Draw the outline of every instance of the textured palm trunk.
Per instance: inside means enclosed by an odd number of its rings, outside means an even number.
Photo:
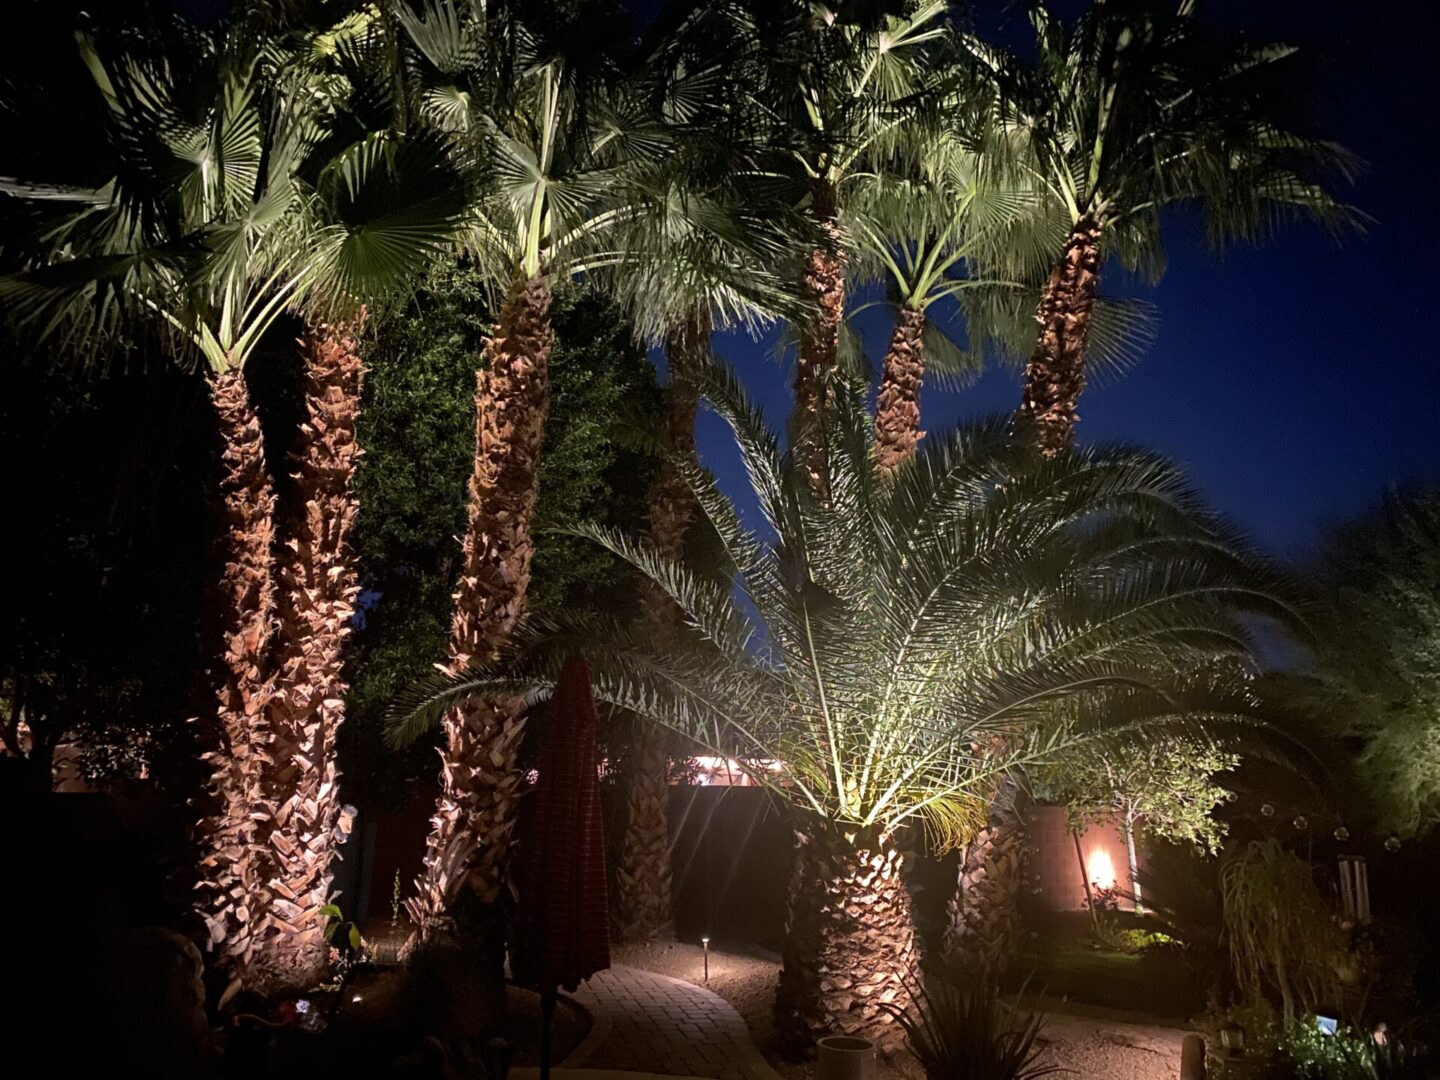
[[[672,922],[668,796],[669,739],[665,728],[638,720],[635,731],[638,743],[627,792],[627,814],[617,874],[616,930],[621,940],[643,941],[668,932]],[[695,451],[696,394],[683,381],[684,372],[693,367],[708,346],[710,327],[708,317],[699,314],[674,330],[666,344],[671,376],[667,405],[666,440],[675,459],[691,459]],[[693,494],[674,458],[662,461],[649,496],[650,540],[658,554],[674,560],[683,556],[686,533],[696,510]],[[659,649],[675,642],[683,629],[682,612],[662,590],[647,582],[643,596],[645,619]]]
[[[1005,776],[991,800],[987,822],[961,854],[956,891],[947,904],[947,923],[942,944],[946,962],[968,979],[998,980],[1008,968],[1018,943],[1019,919],[1018,901],[1022,884],[1024,858],[1023,793],[1015,777]]]
[[[351,629],[359,577],[349,539],[359,505],[351,489],[360,452],[356,437],[363,373],[355,325],[312,325],[301,343],[304,357],[306,415],[295,460],[295,504],[285,523],[287,534],[280,549],[276,691],[269,704],[270,727],[274,740],[265,790],[276,811],[267,831],[268,858],[274,869],[269,910],[272,935],[257,962],[270,992],[303,991],[319,983],[327,967],[326,920],[319,910],[330,901],[339,807],[336,737],[344,718],[343,647]]]
[[[876,461],[882,470],[891,473],[912,457],[923,434],[920,427],[920,394],[925,362],[922,338],[927,318],[924,312],[902,306],[884,361],[876,409]]]
[[[449,662],[451,670],[463,670],[472,660],[489,661],[502,648],[524,611],[534,549],[532,529],[545,420],[548,409],[548,366],[553,337],[549,314],[550,295],[543,278],[517,279],[507,293],[494,334],[486,343],[482,368],[477,374],[475,455],[460,578],[456,592]],[[445,715],[439,794],[415,897],[407,901],[407,911],[425,935],[445,923],[449,909],[467,886],[482,903],[492,904],[502,892],[521,779],[515,763],[525,724],[520,699],[469,699]]]
[[[274,627],[273,496],[259,421],[251,403],[242,371],[234,369],[210,377],[207,384],[221,441],[221,550],[223,567],[213,600],[222,653],[216,666],[216,717],[202,759],[209,770],[207,811],[198,824],[200,852],[196,908],[207,929],[209,946],[217,967],[246,984],[255,978],[251,961],[269,933],[270,866],[256,832],[275,810],[261,790],[270,755],[266,713],[274,685],[268,655]]]
[[[788,896],[786,935],[775,1007],[776,1029],[785,1040],[802,1049],[824,1035],[843,1034],[873,1039],[888,1054],[903,1044],[903,1034],[888,1007],[908,1010],[918,980],[918,961],[910,896],[902,879],[902,852],[892,842],[864,836],[852,841],[823,826],[799,833]]]
[[[791,438],[796,460],[807,470],[813,491],[823,492],[827,484],[826,422],[833,398],[827,388],[838,363],[839,337],[845,311],[845,266],[833,188],[822,182],[815,185],[813,214],[827,243],[806,255],[801,291],[809,309],[809,318],[801,330],[797,359]]]
[[[1101,224],[1088,215],[1072,228],[1061,256],[1049,278],[1035,315],[1039,328],[1035,348],[1027,366],[1019,419],[1022,427],[1030,430],[1044,455],[1054,456],[1072,445],[1078,419],[1077,403],[1084,385],[1084,364],[1099,275]]]

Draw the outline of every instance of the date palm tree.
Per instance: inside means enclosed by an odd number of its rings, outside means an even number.
[[[733,430],[764,519],[761,533],[742,527],[736,508],[699,469],[685,468],[695,499],[725,545],[735,572],[733,587],[698,576],[648,545],[596,527],[585,532],[638,568],[685,613],[685,638],[661,650],[644,629],[590,622],[530,624],[499,663],[420,685],[397,707],[392,739],[404,743],[435,723],[456,697],[490,689],[542,695],[572,650],[590,657],[598,697],[645,715],[734,760],[789,808],[797,839],[776,1008],[780,1030],[798,1042],[839,1031],[896,1042],[895,1011],[908,1009],[917,963],[910,897],[901,879],[902,832],[921,828],[938,851],[964,844],[980,825],[994,779],[1020,763],[1051,758],[1079,740],[1143,725],[1197,731],[1248,722],[1250,652],[1241,612],[1291,613],[1282,583],[1200,507],[1174,468],[1146,452],[1111,447],[1047,459],[1014,446],[1002,419],[930,439],[910,462],[884,479],[873,462],[874,441],[860,392],[839,388],[826,498],[814,494],[806,466],[787,455],[728,373],[711,363],[696,373],[696,388]]]
[[[1333,183],[1353,174],[1354,159],[1334,143],[1304,136],[1287,128],[1278,87],[1295,48],[1282,44],[1215,46],[1195,23],[1196,0],[1097,0],[1074,22],[1062,23],[1038,0],[1029,7],[1037,45],[1037,60],[1029,65],[969,35],[962,41],[995,82],[998,123],[1024,137],[1026,165],[1062,208],[1069,224],[1034,315],[1039,327],[1026,371],[1020,419],[1046,453],[1055,454],[1073,442],[1079,396],[1084,385],[1092,311],[1104,261],[1112,256],[1129,268],[1158,272],[1161,261],[1161,215],[1165,209],[1190,202],[1203,208],[1212,242],[1260,238],[1287,218],[1312,219],[1338,234],[1362,219],[1333,195]]]
[[[459,200],[449,194],[443,159],[384,131],[365,131],[346,103],[352,87],[341,72],[316,66],[308,50],[258,37],[247,28],[208,35],[178,24],[159,35],[81,43],[95,85],[114,177],[99,188],[23,185],[12,191],[33,206],[33,228],[6,252],[23,268],[2,285],[21,317],[79,347],[102,347],[130,334],[164,334],[178,362],[203,369],[222,446],[220,563],[213,602],[222,643],[213,720],[206,728],[210,797],[198,830],[201,849],[196,901],[219,965],[239,983],[263,992],[311,987],[325,962],[323,906],[329,901],[337,795],[333,736],[343,717],[340,647],[348,628],[355,587],[345,538],[356,508],[349,494],[360,371],[354,335],[348,324],[365,298],[403,281],[447,241],[458,220]],[[339,321],[313,319],[305,339],[307,421],[300,431],[294,506],[280,521],[258,416],[249,398],[245,366],[266,334],[289,312],[339,313]],[[327,37],[331,50],[366,33],[364,18],[348,20]]]
[[[452,671],[491,659],[505,644],[525,609],[534,545],[532,529],[548,397],[548,365],[552,339],[549,311],[552,286],[616,260],[612,232],[633,213],[623,202],[629,172],[662,159],[667,142],[606,43],[616,28],[601,14],[598,22],[586,11],[546,22],[544,37],[507,9],[429,0],[417,7],[397,6],[406,78],[418,81],[418,116],[447,139],[453,158],[470,176],[475,193],[466,248],[500,297],[495,329],[484,348],[477,374],[475,454],[447,665]],[[521,698],[477,696],[458,701],[445,718],[440,787],[421,872],[406,908],[423,935],[447,923],[458,900],[471,896],[487,907],[500,897],[522,779],[515,763],[525,724]]]

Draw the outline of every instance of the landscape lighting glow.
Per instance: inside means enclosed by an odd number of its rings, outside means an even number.
[[[1087,864],[1087,871],[1091,884],[1101,890],[1108,890],[1115,885],[1116,878],[1113,862],[1108,851],[1102,848],[1096,848],[1091,851]]]

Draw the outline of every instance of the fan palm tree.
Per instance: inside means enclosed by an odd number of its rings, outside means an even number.
[[[745,39],[730,33],[729,14],[705,2],[680,11],[674,26],[665,26],[646,62],[646,81],[674,147],[660,168],[632,180],[631,214],[615,240],[616,261],[596,276],[647,342],[664,348],[669,375],[665,427],[658,440],[662,458],[650,493],[649,538],[657,553],[670,560],[683,557],[687,531],[697,511],[682,469],[696,466],[694,428],[698,403],[690,373],[709,358],[712,332],[740,327],[754,334],[791,300],[777,272],[793,242],[795,192],[764,169],[766,150],[749,121],[743,81],[737,78]],[[627,815],[618,868],[617,928],[622,939],[644,940],[671,924],[668,804],[670,738],[665,729],[641,719],[627,790]],[[646,586],[643,612],[659,649],[676,640],[683,628],[683,614],[660,589]]]
[[[171,37],[81,43],[102,106],[114,176],[100,188],[17,187],[13,193],[36,202],[35,229],[11,248],[22,269],[2,286],[23,317],[83,348],[133,332],[167,334],[178,362],[203,366],[221,442],[222,566],[214,600],[223,646],[209,751],[211,806],[200,823],[201,854],[197,904],[220,965],[241,983],[263,991],[312,986],[325,960],[323,905],[328,903],[337,799],[333,736],[343,716],[340,652],[356,590],[345,538],[355,510],[348,487],[354,464],[353,418],[358,407],[359,359],[347,321],[312,321],[305,341],[307,422],[301,427],[295,506],[280,529],[261,430],[245,381],[246,364],[267,332],[289,311],[358,313],[361,298],[402,281],[446,242],[461,209],[434,154],[384,132],[365,132],[346,105],[350,84],[305,53],[238,29],[211,36],[180,26]],[[330,50],[365,33],[367,19],[349,19],[328,36]]]
[[[995,82],[998,124],[1023,136],[1027,166],[1063,209],[1069,224],[1034,315],[1039,327],[1027,368],[1020,417],[1045,453],[1056,454],[1073,441],[1095,297],[1103,262],[1112,255],[1127,267],[1159,271],[1162,210],[1179,204],[1198,203],[1205,211],[1211,241],[1255,239],[1287,218],[1310,218],[1337,232],[1356,225],[1360,217],[1336,199],[1329,184],[1354,172],[1351,156],[1331,142],[1308,138],[1286,128],[1275,81],[1296,49],[1285,45],[1214,47],[1195,23],[1195,0],[1098,0],[1072,24],[1061,23],[1037,0],[1029,8],[1039,56],[1030,66],[969,35],[963,43]]]
[[[806,206],[815,238],[806,249],[799,283],[800,311],[791,441],[806,459],[814,482],[822,483],[825,473],[827,389],[835,379],[846,306],[846,266],[848,247],[842,220],[850,179],[864,168],[877,168],[903,138],[927,93],[938,81],[936,61],[948,36],[946,0],[895,4],[898,14],[887,14],[874,4],[788,0],[784,3],[746,3],[736,32],[753,35],[755,43],[744,76],[754,84],[753,108],[765,127],[766,139],[808,189]]]
[[[737,510],[702,472],[685,468],[695,499],[723,541],[735,570],[734,588],[700,577],[646,545],[599,528],[587,534],[637,567],[685,613],[685,639],[661,650],[644,629],[593,623],[530,625],[499,663],[422,685],[397,706],[393,741],[417,738],[456,698],[482,691],[545,693],[566,653],[580,650],[590,658],[598,697],[645,715],[735,761],[790,808],[797,836],[777,1005],[779,1029],[798,1041],[837,1031],[895,1041],[894,1012],[908,1009],[917,964],[909,895],[901,879],[901,833],[919,827],[940,852],[966,842],[980,824],[994,780],[1019,763],[1052,757],[1076,740],[1143,724],[1191,729],[1247,719],[1250,655],[1240,611],[1290,612],[1281,584],[1205,512],[1171,466],[1142,451],[1108,448],[1046,460],[1013,445],[1001,420],[931,439],[910,463],[885,479],[873,463],[874,441],[860,392],[840,388],[826,498],[814,494],[805,465],[788,458],[728,373],[710,363],[696,373],[697,390],[732,427],[764,518],[763,535],[742,528]]]
[[[491,658],[503,647],[525,609],[534,544],[532,527],[548,397],[548,364],[552,338],[549,310],[552,285],[616,260],[612,233],[633,213],[622,201],[629,172],[661,160],[667,144],[663,128],[652,120],[604,43],[616,29],[602,18],[598,26],[586,12],[548,22],[542,39],[502,5],[493,10],[444,0],[429,0],[417,8],[397,6],[407,75],[418,83],[417,114],[448,140],[454,160],[469,171],[476,190],[467,249],[502,297],[494,332],[485,346],[477,377],[475,458],[447,665],[454,671]],[[456,901],[469,894],[488,906],[500,896],[521,781],[515,762],[525,724],[521,700],[511,696],[460,700],[445,719],[439,794],[416,891],[406,908],[423,934],[445,923]]]

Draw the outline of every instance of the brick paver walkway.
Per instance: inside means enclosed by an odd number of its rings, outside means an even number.
[[[715,1080],[781,1080],[753,1044],[745,1024],[734,1008],[716,994],[690,983],[630,967],[615,966],[590,978],[573,997],[588,1009],[594,1018],[592,1033],[561,1065],[566,1069],[623,1070],[648,1074],[700,1077]]]

